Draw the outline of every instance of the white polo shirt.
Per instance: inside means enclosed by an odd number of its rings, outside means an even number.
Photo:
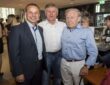
[[[47,21],[49,20],[46,20],[41,22],[40,21],[39,26],[40,26],[44,29],[43,30],[44,39],[46,47],[46,52],[56,52],[60,50],[61,48],[61,37],[63,30],[66,25],[64,22],[59,22],[61,21],[56,20],[55,24],[52,24]]]

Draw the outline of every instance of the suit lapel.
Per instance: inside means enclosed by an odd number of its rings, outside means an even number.
[[[43,33],[41,29],[43,29],[38,26],[38,29],[40,33],[40,34],[43,42]]]
[[[40,33],[42,40],[43,52],[45,52],[45,47],[43,34],[43,29],[39,26],[38,25],[38,29]]]
[[[30,41],[32,41],[30,42],[36,46],[34,38],[30,29],[27,23],[25,21],[24,24],[25,33]]]

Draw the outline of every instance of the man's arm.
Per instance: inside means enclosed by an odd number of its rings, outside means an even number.
[[[87,33],[86,45],[88,57],[84,66],[81,68],[80,73],[81,76],[88,75],[88,71],[89,67],[95,64],[98,53],[98,52],[95,41],[92,31],[87,30],[85,31],[89,31]]]
[[[86,30],[88,31],[87,34],[86,44],[88,57],[86,61],[86,65],[87,65],[89,66],[87,67],[92,66],[95,64],[97,58],[98,52],[98,51],[94,37],[93,32],[92,34],[91,30]]]
[[[20,28],[12,28],[12,29],[9,35],[9,37],[8,41],[9,39],[8,43],[9,47],[8,45],[9,49],[9,58],[10,60],[12,73],[14,77],[19,76],[17,75],[23,74],[22,67],[20,61],[20,34],[18,29]]]

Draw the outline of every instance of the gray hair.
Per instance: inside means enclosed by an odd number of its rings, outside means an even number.
[[[45,10],[48,8],[52,7],[56,8],[57,13],[58,13],[58,9],[56,5],[53,3],[48,3],[47,5],[46,3]]]
[[[69,14],[67,13],[71,11],[77,12],[79,17],[81,17],[81,13],[78,9],[74,8],[70,8],[65,11],[65,15]]]

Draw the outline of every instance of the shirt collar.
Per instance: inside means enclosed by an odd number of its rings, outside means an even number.
[[[30,28],[36,27],[28,21],[26,21]]]
[[[81,24],[78,24],[75,28],[69,29],[69,28],[68,26],[67,29],[68,29],[71,31],[75,30],[73,29],[78,29],[82,28]]]
[[[78,24],[76,28],[81,29],[79,28],[83,28],[81,24]]]
[[[52,25],[51,23],[50,24],[48,20],[46,20],[46,23]],[[55,24],[52,24],[55,25],[58,21],[58,19],[56,19]]]
[[[31,29],[32,28],[34,27],[36,30],[37,26],[36,27],[28,21],[26,21]]]

